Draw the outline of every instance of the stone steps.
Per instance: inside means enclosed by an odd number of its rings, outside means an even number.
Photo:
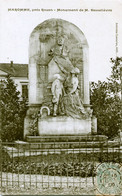
[[[60,154],[65,153],[63,154],[76,153],[80,153],[89,154],[91,153],[118,152],[122,153],[122,149],[119,142],[110,142],[108,141],[106,136],[102,135],[88,135],[84,134],[86,135],[53,135],[47,136],[49,135],[35,136],[28,136],[26,137],[26,141],[15,141],[12,147],[6,146],[4,146],[4,150],[11,158],[13,157],[36,156],[41,155],[56,154]]]
[[[32,136],[27,136],[26,138],[26,142],[24,141],[15,141],[15,144],[16,148],[31,149],[68,149],[85,148],[93,148],[100,147],[104,144],[103,143],[107,142],[107,137],[105,136],[99,135],[101,136],[95,135],[89,135],[83,134],[85,135],[50,135]]]
[[[8,154],[10,158],[22,157],[37,156],[41,155],[58,154],[70,154],[75,153],[79,154],[80,153],[89,154],[94,153],[92,154],[99,153],[108,153],[113,152],[113,148],[104,148],[101,152],[101,148],[82,148],[78,149],[80,148],[70,149],[32,149],[28,150],[23,148],[20,149],[13,147],[4,146],[4,151]],[[118,147],[114,148],[114,152],[119,152],[121,156],[122,154],[122,148],[119,149]]]
[[[35,142],[33,143],[38,142],[36,143],[41,142],[81,142],[79,143],[84,142],[103,142],[107,141],[107,136],[101,135],[95,135],[87,134],[84,134],[80,135],[49,135],[33,136],[26,136],[26,141],[31,143]]]
[[[17,140],[15,143],[16,148],[32,149],[68,149],[73,148],[71,149],[80,148],[90,148],[101,147],[103,143],[104,142],[97,142],[99,141],[93,142],[42,142],[38,143],[34,142],[36,143],[25,142],[24,145],[22,141],[22,145],[20,140],[18,144]]]

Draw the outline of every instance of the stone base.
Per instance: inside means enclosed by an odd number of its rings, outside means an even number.
[[[107,141],[107,136],[101,135],[97,135],[83,134],[85,135],[81,134],[83,135],[52,135],[48,136],[44,135],[38,136],[27,136],[26,139],[26,144],[29,148],[34,149],[75,149],[88,148],[92,148],[101,147],[101,145]]]
[[[64,135],[51,135],[47,136],[49,135],[33,136],[26,136],[26,142],[33,143],[38,143],[53,142],[95,142],[100,141],[98,142],[103,142],[107,141],[107,139],[108,137],[104,135],[95,135],[87,134],[71,135],[66,134]]]
[[[32,104],[28,106],[28,108],[25,119],[24,120],[24,131],[23,136],[25,139],[26,135],[30,135],[30,127],[33,122],[32,116],[35,114],[37,114],[39,112],[42,105],[43,104]]]
[[[49,116],[46,115],[46,116],[40,114],[40,110],[42,107],[42,105],[40,104],[37,104],[33,105],[29,105],[26,116],[24,120],[24,135],[23,133],[24,139],[25,139],[27,135],[33,135],[32,131],[31,126],[33,123],[34,122],[33,115],[36,114],[40,115],[41,117],[37,116],[39,117],[38,122],[36,133],[37,135],[45,135],[43,134],[50,135],[60,135],[65,134],[63,135],[69,134],[69,135],[73,134],[75,135],[92,133],[93,134],[97,134],[97,120],[94,116],[86,118],[87,119],[74,119],[70,117],[64,116],[58,116],[54,117],[48,114]],[[38,131],[38,134],[37,133]]]
[[[55,117],[48,117],[43,119],[43,118],[38,120],[38,129],[39,135],[59,135],[63,134],[65,135],[70,134],[68,135],[76,134],[74,135],[81,134],[86,134],[91,133],[91,118],[85,119],[74,119],[70,117],[62,116],[59,116]]]
[[[40,136],[28,136],[26,137],[26,141],[15,141],[15,143],[14,147],[7,146],[3,146],[4,151],[8,154],[10,158],[19,157],[25,157],[30,156],[35,157],[40,155],[44,155],[55,154],[53,155],[60,154],[58,155],[67,154],[82,154],[87,157],[87,154],[92,154],[98,153],[98,156],[101,156],[101,153],[119,153],[121,159],[122,151],[122,149],[119,142],[118,144],[114,143],[114,147],[110,142],[109,144],[107,136],[101,135],[81,134],[83,135],[52,135],[48,136],[44,135]]]

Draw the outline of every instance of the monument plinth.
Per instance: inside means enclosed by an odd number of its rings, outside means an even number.
[[[70,117],[65,117],[59,116],[57,117],[49,117],[45,119],[41,119],[40,117],[38,124],[39,131],[39,135],[45,135],[43,134],[50,135],[59,135],[63,134],[63,135],[67,134],[72,135],[82,134],[86,134],[91,132],[91,119],[84,120],[82,119],[73,119]]]
[[[25,119],[24,136],[30,135],[36,130],[37,135],[70,135],[77,135],[87,134],[92,132],[96,132],[96,118],[92,116],[92,111],[90,105],[89,93],[88,62],[88,44],[85,36],[79,28],[69,22],[59,19],[51,19],[47,20],[36,27],[33,31],[30,36],[29,47],[29,108]]]

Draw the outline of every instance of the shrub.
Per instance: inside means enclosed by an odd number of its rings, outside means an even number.
[[[1,90],[0,102],[2,114],[2,120],[1,118],[2,124],[2,131],[1,135],[2,141],[13,141],[18,139],[22,139],[23,137],[24,118],[26,113],[27,106],[26,105],[26,100],[20,101],[20,97],[19,96],[20,92],[18,91],[17,90],[16,86],[10,76],[8,75],[6,80],[2,81],[2,85],[3,83]]]

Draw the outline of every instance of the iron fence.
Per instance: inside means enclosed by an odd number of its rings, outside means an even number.
[[[34,142],[25,142],[19,141],[13,142],[1,142],[0,148],[1,158],[0,156],[1,161],[0,162],[1,172],[0,176],[1,180],[1,189],[5,187],[7,188],[11,187],[30,188],[36,188],[63,187],[93,187],[95,183],[96,171],[97,166],[101,163],[106,162],[115,162],[120,163],[122,162],[121,157],[122,153],[121,150],[121,146],[120,142],[102,142],[101,139],[94,141],[94,136],[91,141],[85,138],[84,140],[80,137],[77,139],[71,141],[71,138],[65,141],[65,137],[62,136],[62,141],[58,141],[45,136],[42,141]]]

